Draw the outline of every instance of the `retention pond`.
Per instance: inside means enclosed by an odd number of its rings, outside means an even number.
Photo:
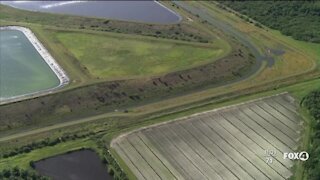
[[[150,0],[145,0],[143,1],[3,1],[0,3],[7,5],[18,8],[27,10],[44,12],[66,14],[94,17],[123,20],[128,21],[134,21],[148,23],[168,24],[175,23],[179,22],[181,19],[180,15],[169,9],[158,2]]]
[[[0,30],[0,97],[0,103],[10,100],[40,93],[45,91],[47,93],[58,87],[68,83],[69,79],[64,72],[41,44],[30,30],[26,28],[13,26],[9,27],[1,27]]]
[[[113,178],[108,174],[107,169],[103,164],[100,159],[96,153],[90,150],[82,150],[80,151],[76,151],[69,153],[61,155],[56,156],[42,160],[35,163],[35,169],[42,175],[50,177],[55,180],[112,180]]]

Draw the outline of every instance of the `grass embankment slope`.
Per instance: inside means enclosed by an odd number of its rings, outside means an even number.
[[[121,105],[130,106],[137,105],[141,102],[148,102],[158,100],[164,97],[173,96],[195,89],[224,83],[241,78],[254,63],[253,57],[249,57],[247,50],[239,45],[232,44],[234,50],[227,57],[219,58],[232,50],[229,44],[222,39],[211,40],[210,43],[188,42],[177,40],[171,40],[152,37],[144,37],[136,35],[124,35],[126,39],[120,38],[120,35],[95,30],[69,29],[37,24],[9,22],[5,21],[6,24],[26,25],[36,32],[44,43],[63,66],[70,70],[76,76],[84,77],[84,81],[92,83],[101,82],[95,85],[72,89],[46,97],[42,97],[1,107],[5,115],[3,123],[12,122],[8,119],[25,120],[34,127],[68,121],[112,111],[117,109],[122,111],[127,108]],[[143,74],[143,78],[113,82],[112,81],[100,83],[106,79],[99,80],[93,75],[96,67],[100,72],[105,73],[107,77],[119,78],[124,76],[132,78],[133,75]],[[0,128],[11,129],[15,133],[15,127],[20,126],[20,121],[9,125],[5,125]],[[158,77],[146,77],[146,75],[155,75],[154,70],[163,71]],[[93,44],[75,42],[76,45],[67,43],[77,41],[76,38],[83,42],[89,41]],[[117,46],[110,47],[110,43],[100,41],[100,39],[114,42]],[[145,56],[150,54],[149,50],[153,52],[152,60]],[[10,106],[14,108],[14,111],[3,110]],[[85,67],[85,63],[92,66],[94,70],[90,71],[90,67]],[[146,67],[144,72],[139,71],[142,65]],[[111,65],[108,57],[114,55],[116,60],[111,58]],[[74,57],[84,52],[84,57]],[[136,48],[135,44],[143,46],[143,48]],[[39,118],[41,113],[47,118]],[[180,72],[167,73],[168,71],[178,71]],[[24,110],[25,106],[33,109]],[[113,68],[109,71],[104,71],[110,67]],[[17,113],[17,109],[21,109],[21,113]],[[127,74],[121,74],[125,69]],[[28,106],[21,105],[28,102]],[[65,118],[68,114],[73,116]],[[122,52],[125,47],[126,53]],[[106,47],[100,49],[101,45]],[[83,51],[84,47],[89,49]],[[32,100],[35,104],[31,105]]]
[[[230,52],[231,48],[225,41],[218,40],[213,43],[204,44],[200,43],[183,42],[179,41],[150,38],[135,36],[112,34],[101,34],[73,32],[60,32],[58,31],[53,34],[79,61],[82,65],[86,67],[93,76],[99,78],[118,79],[129,78],[133,78],[137,76],[145,76],[156,75],[190,68],[211,62],[224,56]]]
[[[262,31],[272,37],[272,39],[261,39],[262,42],[277,44],[283,42],[283,46],[288,47],[288,45],[292,45],[294,49],[288,53],[297,53],[301,55],[296,57],[301,57],[302,52],[304,58],[300,59],[295,57],[291,58],[283,57],[277,58],[275,64],[271,67],[267,67],[258,72],[255,76],[241,82],[226,86],[210,89],[189,95],[188,97],[184,96],[181,98],[176,98],[171,101],[167,100],[156,104],[158,105],[140,108],[142,110],[146,108],[151,109],[173,106],[179,104],[203,100],[212,95],[216,96],[227,93],[233,92],[237,92],[238,94],[242,94],[242,90],[247,92],[260,91],[264,89],[278,88],[284,86],[288,83],[296,83],[302,80],[311,79],[318,76],[318,70],[312,71],[315,67],[314,66],[320,64],[320,44],[309,43],[293,40],[292,38],[281,35],[278,31],[271,30],[269,29],[263,30],[251,24],[247,23],[234,15],[220,10],[212,4],[213,8],[216,12],[216,17],[223,16],[220,18],[230,19],[223,22],[230,22],[228,21],[236,22],[247,28],[253,28],[257,32]],[[302,74],[309,71],[313,72],[308,75],[295,75],[303,73]],[[260,43],[257,47],[261,47],[259,45],[263,45],[265,43]],[[290,66],[286,66],[286,64],[290,64]],[[212,10],[207,12],[214,11]],[[287,77],[291,76],[291,78]]]
[[[319,53],[319,49],[317,49],[320,45],[312,43],[304,43],[300,41],[296,41],[289,37],[284,36],[266,27],[261,28],[256,26],[252,23],[249,23],[243,19],[240,18],[232,13],[228,12],[217,7],[215,3],[209,2],[202,2],[194,5],[200,7],[206,8],[209,15],[227,23],[236,29],[240,32],[246,37],[250,39],[260,51],[262,53],[269,57],[272,57],[274,60],[274,64],[265,68],[254,78],[252,78],[252,83],[257,84],[263,82],[268,82],[281,79],[300,74],[307,72],[315,68],[316,62],[319,63],[319,57],[315,56]],[[307,51],[300,48],[300,43],[304,44],[308,44],[309,47],[314,47]],[[281,53],[273,52],[275,51],[282,51]]]

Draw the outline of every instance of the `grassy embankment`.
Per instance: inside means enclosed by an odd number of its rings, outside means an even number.
[[[273,43],[276,44],[282,42],[285,46],[292,45],[292,48],[299,50],[294,53],[303,53],[304,59],[294,58],[293,59],[289,58],[276,59],[275,65],[269,68],[265,68],[255,75],[256,76],[238,83],[230,85],[224,87],[220,87],[200,92],[193,95],[188,96],[188,98],[185,96],[181,98],[181,101],[176,99],[172,101],[168,100],[163,103],[159,102],[157,107],[163,107],[165,103],[169,106],[172,105],[176,105],[184,99],[184,103],[189,102],[194,102],[197,97],[198,102],[201,99],[209,96],[209,94],[217,96],[226,93],[236,91],[241,95],[241,91],[249,87],[255,87],[256,91],[260,91],[262,87],[264,89],[278,88],[284,86],[288,83],[296,83],[300,81],[314,78],[319,76],[317,70],[313,71],[314,72],[308,75],[296,76],[294,75],[317,68],[312,65],[319,67],[320,61],[320,44],[309,43],[300,41],[294,40],[292,38],[281,35],[278,31],[268,29],[266,30],[262,30],[258,28],[253,25],[246,23],[239,18],[235,17],[230,13],[218,13],[225,18],[232,18],[243,26],[247,28],[254,28],[255,32],[264,31],[270,35],[267,36],[272,36],[276,41]],[[271,43],[266,39],[261,39],[262,42]],[[215,8],[216,11],[220,12],[220,9]],[[151,110],[152,108],[156,109],[155,107],[149,106]],[[293,76],[292,78],[288,78],[288,76]],[[287,76],[286,80],[283,78]],[[292,53],[289,57],[293,56]],[[225,22],[229,22],[226,19]],[[286,64],[290,64],[287,67]]]
[[[252,82],[256,84],[259,82],[273,81],[273,80],[286,78],[286,77],[303,73],[315,68],[315,61],[320,61],[315,54],[319,54],[319,49],[320,45],[313,43],[305,43],[301,41],[295,41],[291,38],[282,35],[273,30],[269,29],[265,27],[261,28],[249,23],[242,19],[237,16],[234,16],[233,14],[220,9],[214,4],[209,2],[202,2],[196,5],[198,6],[208,8],[208,13],[213,16],[227,23],[235,28],[250,39],[259,49],[263,53],[275,59],[274,65],[270,67],[264,69],[255,79],[256,80]],[[314,50],[312,53],[300,48],[299,44],[306,44]],[[279,50],[284,51],[283,54],[272,53],[272,50]],[[293,40],[296,43],[292,43]]]
[[[123,46],[130,40],[124,42],[118,45],[128,49],[130,47],[130,53],[136,57],[140,61],[141,59],[145,60],[144,62],[150,61],[150,59],[137,57],[141,50],[142,49],[135,49],[138,51],[134,52],[135,47],[134,46],[133,40],[136,40],[142,44],[148,44],[149,48],[154,41],[162,45],[161,46],[163,51],[167,50],[168,45],[176,47],[177,44],[181,45],[182,48],[177,49],[169,51],[169,55],[165,53],[157,53],[158,56],[154,59],[160,59],[165,61],[164,65],[159,65],[161,70],[163,66],[169,71],[173,69],[176,70],[182,70],[188,67],[184,67],[188,65],[192,67],[197,66],[189,62],[195,61],[201,65],[207,68],[209,72],[206,70],[200,74],[196,71],[201,71],[204,69],[199,68],[195,71],[189,70],[180,74],[177,73],[169,76],[167,76],[169,82],[162,82],[167,80],[162,80],[161,85],[157,88],[156,92],[153,90],[149,93],[155,93],[158,95],[162,95],[161,91],[169,95],[167,88],[172,88],[174,90],[179,88],[180,90],[184,88],[183,85],[185,86],[185,81],[189,81],[188,79],[195,78],[190,82],[186,82],[191,85],[199,83],[201,81],[206,81],[206,77],[201,74],[211,74],[215,76],[221,76],[219,77],[212,77],[212,79],[215,83],[220,81],[225,82],[221,79],[227,79],[238,78],[239,74],[237,71],[243,71],[241,68],[249,65],[241,64],[242,60],[232,61],[227,62],[226,60],[220,61],[221,62],[219,66],[229,67],[228,63],[239,63],[231,65],[239,69],[232,71],[233,69],[225,71],[221,67],[220,69],[222,72],[211,73],[212,69],[208,66],[202,65],[214,61],[209,57],[207,60],[208,54],[212,56],[216,56],[216,53],[212,51],[209,52],[208,47],[219,48],[218,56],[222,56],[230,51],[230,46],[225,42],[221,39],[214,40],[212,44],[206,43],[184,42],[182,41],[158,39],[149,37],[135,36],[125,35],[131,40],[131,46]],[[50,26],[41,26],[36,24],[24,23],[20,23],[12,22],[13,24],[24,25],[31,28],[40,38],[48,48],[51,53],[56,57],[66,69],[76,76],[80,76],[85,78],[85,82],[90,80],[90,83],[94,83],[97,82],[92,74],[86,70],[87,68],[79,62],[86,59],[81,58],[77,59],[70,51],[77,51],[79,47],[74,47],[69,49],[64,46],[60,41],[65,41],[55,35],[61,34],[68,33],[65,28],[58,28]],[[85,87],[81,89],[77,89],[78,92],[68,92],[69,95],[61,93],[53,98],[44,98],[49,99],[56,104],[53,104],[44,100],[39,100],[43,98],[40,98],[34,101],[40,101],[44,106],[49,105],[55,106],[50,108],[48,114],[46,114],[47,123],[51,118],[50,123],[54,123],[53,119],[57,120],[58,118],[60,122],[65,121],[64,118],[60,118],[61,113],[63,115],[71,112],[75,109],[71,106],[64,102],[60,99],[65,99],[66,95],[68,98],[71,93],[74,96],[79,96],[79,99],[73,102],[79,101],[78,103],[84,102],[85,104],[91,100],[88,101],[84,99],[81,101],[81,97],[90,98],[94,100],[93,104],[85,106],[81,105],[83,109],[80,114],[84,114],[89,109],[85,107],[91,107],[91,110],[97,111],[101,106],[99,100],[104,102],[104,98],[110,99],[105,92],[97,92],[97,88],[110,89],[109,87],[115,85],[110,82],[110,83],[96,85],[95,87]],[[135,87],[125,87],[122,89],[118,90],[118,92],[124,91],[122,96],[129,96],[127,99],[142,95],[145,96],[148,92],[145,93],[140,91],[149,91],[148,88],[153,88],[157,82],[151,83],[157,79],[156,78],[152,79],[141,79],[136,82],[129,82]],[[105,36],[119,37],[117,35],[99,31],[85,30],[74,30],[72,31],[79,32],[80,36],[86,37],[83,39],[86,40],[89,36],[92,43],[99,42],[99,38],[100,39],[113,40],[111,39]],[[201,57],[205,53],[206,59],[202,61],[198,61],[200,59],[191,59],[195,57],[193,50],[192,52],[192,56],[187,57],[185,54],[191,55],[190,48],[195,49],[194,46],[199,47],[197,57]],[[90,54],[85,57],[92,57],[91,55],[95,55],[94,57],[103,58],[109,56],[108,51],[103,53],[101,49],[97,54],[90,53],[92,51],[86,51]],[[131,67],[131,64],[126,62],[134,62],[134,61],[126,59],[127,61],[122,64],[130,64],[130,66],[120,67],[123,69],[130,67],[131,71],[127,71],[131,75],[138,73],[136,66]],[[125,59],[126,55],[125,55],[118,49],[115,50],[117,60],[118,59]],[[133,90],[139,87],[140,92],[128,93],[129,91]],[[111,64],[116,66],[116,67],[112,68],[114,71],[118,71],[116,62]],[[148,83],[146,89],[142,88],[144,85],[140,83]],[[96,96],[100,96],[100,93],[103,99],[96,99],[95,100]],[[44,121],[40,120],[42,121],[38,121],[37,126],[39,126]],[[184,61],[191,58],[187,65]],[[178,56],[185,58],[182,62]],[[100,70],[104,70],[101,65],[99,64]],[[12,24],[7,21],[2,24]],[[220,49],[226,49],[221,54]],[[68,88],[74,87],[74,84],[71,84]],[[112,49],[104,48],[103,50],[114,50]],[[42,107],[40,112],[44,112],[44,108]],[[108,110],[98,110],[102,112],[106,112]],[[158,97],[151,94],[150,94],[150,97]],[[79,115],[78,118],[85,117],[81,115]],[[176,68],[177,62],[180,67]],[[171,84],[176,86],[178,87],[171,87]],[[202,49],[201,47],[207,51],[201,51]],[[198,77],[193,76],[193,72]],[[74,80],[75,81],[79,80],[76,77]],[[227,65],[222,64],[226,61]],[[100,87],[100,85],[107,86],[105,87]],[[31,119],[35,118],[32,114]],[[59,105],[56,103],[64,103]],[[118,104],[115,108],[119,108]],[[17,117],[14,119],[22,119]],[[110,65],[105,65],[106,68]],[[37,107],[37,105],[35,106],[32,105],[32,107]],[[82,45],[77,43],[78,46]],[[246,53],[245,50],[241,51]],[[92,61],[87,64],[93,63]],[[141,42],[143,38],[144,42]],[[69,43],[66,40],[65,43]],[[156,51],[152,47],[153,51]],[[214,57],[215,60],[218,57]],[[213,68],[217,68],[214,65]],[[203,79],[197,79],[199,77]],[[126,85],[126,82],[122,83]],[[53,115],[57,113],[57,116]],[[113,93],[112,90],[111,88],[111,93]],[[39,105],[37,102],[34,103]],[[246,59],[245,57],[241,59]],[[161,62],[159,60],[157,63]],[[22,115],[22,113],[17,113]],[[25,119],[28,115],[24,117]],[[163,59],[160,57],[164,57]],[[98,67],[97,65],[94,67]]]
[[[219,40],[209,44],[193,43],[170,40],[163,40],[151,38],[130,36],[129,35],[107,34],[108,33],[100,34],[91,34],[75,32],[58,32],[48,33],[58,40],[79,60],[82,65],[86,67],[92,76],[98,78],[116,79],[133,78],[139,76],[152,76],[190,68],[211,62],[224,56],[230,52],[231,48],[225,41]]]

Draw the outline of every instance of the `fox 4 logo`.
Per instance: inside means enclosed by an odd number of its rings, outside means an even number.
[[[285,159],[297,160],[305,161],[309,159],[309,154],[307,152],[303,151],[301,152],[284,152],[283,157]]]

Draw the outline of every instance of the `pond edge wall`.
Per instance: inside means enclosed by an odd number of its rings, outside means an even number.
[[[21,32],[26,36],[29,41],[37,51],[46,63],[55,74],[59,80],[59,85],[55,87],[26,94],[11,97],[7,98],[0,98],[0,105],[22,100],[34,97],[36,97],[52,93],[53,92],[57,89],[69,84],[70,80],[66,73],[63,69],[51,55],[38,39],[33,32],[29,29],[24,27],[18,26],[2,26],[4,27],[0,27],[0,30],[17,30]]]

